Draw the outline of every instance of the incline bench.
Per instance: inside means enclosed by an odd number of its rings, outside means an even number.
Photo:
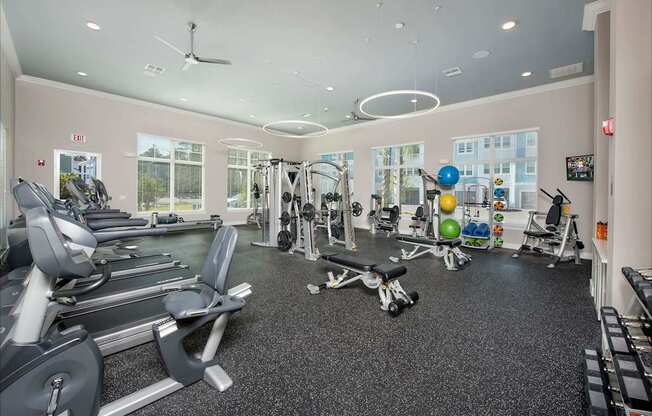
[[[400,259],[405,260],[410,260],[426,254],[431,254],[436,257],[443,257],[447,270],[458,270],[457,266],[461,267],[470,262],[471,258],[460,250],[462,239],[448,239],[436,240],[425,238],[401,235],[396,237],[396,240],[400,242],[413,245],[414,249],[408,253],[406,249],[401,249],[402,254]],[[390,261],[398,262],[399,259],[395,257],[390,257]]]
[[[419,297],[417,292],[406,293],[397,279],[407,273],[406,266],[390,264],[381,264],[367,259],[341,254],[323,254],[320,258],[343,269],[341,273],[336,276],[332,271],[328,272],[329,280],[318,286],[310,284],[307,287],[311,294],[319,294],[320,290],[329,288],[338,289],[356,281],[360,280],[369,288],[378,290],[382,310],[388,311],[390,315],[397,316],[405,307],[412,306],[417,302]]]

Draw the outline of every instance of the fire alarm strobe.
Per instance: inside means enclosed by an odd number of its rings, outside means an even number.
[[[45,165],[45,160],[41,159],[37,160],[37,166],[40,167],[44,167]]]
[[[615,121],[613,117],[610,117],[610,118],[602,122],[602,128],[603,134],[609,136],[613,136],[615,131]]]

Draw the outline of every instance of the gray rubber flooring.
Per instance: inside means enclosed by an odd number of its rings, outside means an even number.
[[[525,257],[515,261],[508,250],[497,249],[489,253],[465,250],[474,256],[472,264],[461,272],[447,272],[440,259],[422,258],[406,263],[409,273],[400,280],[406,290],[418,290],[421,301],[395,319],[379,309],[376,292],[360,285],[310,296],[305,285],[325,281],[326,264],[306,261],[303,257],[249,245],[260,234],[252,227],[239,227],[239,242],[230,273],[231,285],[250,282],[255,290],[245,309],[232,318],[217,356],[234,381],[234,387],[221,394],[201,381],[139,411],[137,415],[433,415],[578,415],[582,414],[581,349],[598,345],[600,332],[589,293],[590,264],[566,264],[548,271],[545,258]],[[154,345],[149,343],[106,359],[104,402],[112,400],[166,377]],[[198,272],[213,234],[207,231],[154,238],[141,243],[144,250],[170,251]],[[400,252],[401,243],[357,229],[360,256],[383,262]],[[202,333],[190,344],[200,344]]]

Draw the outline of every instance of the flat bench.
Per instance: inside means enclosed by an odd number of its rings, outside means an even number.
[[[436,240],[425,238],[414,237],[408,236],[397,236],[395,240],[401,241],[412,244],[418,244],[428,246],[442,246],[459,247],[462,243],[462,239],[450,239]]]
[[[417,292],[406,293],[397,279],[407,273],[406,266],[388,263],[380,264],[372,260],[344,254],[322,254],[320,258],[325,261],[344,270],[336,276],[332,271],[328,272],[329,281],[318,285],[306,285],[311,294],[319,294],[321,289],[336,289],[341,288],[359,280],[369,288],[378,290],[381,305],[381,309],[388,311],[392,316],[396,316],[406,307],[411,307],[416,303],[419,297]]]
[[[374,261],[363,258],[340,254],[326,254],[321,256],[321,258],[331,263],[358,271],[373,272],[379,275],[384,283],[386,283],[399,277],[406,274],[407,270],[405,266],[387,263],[385,264],[378,264]]]
[[[404,235],[398,235],[395,239],[402,243],[413,245],[414,249],[409,252],[405,249],[401,249],[401,257],[389,257],[392,262],[397,263],[401,260],[411,260],[424,255],[431,254],[435,257],[443,257],[447,270],[455,271],[458,270],[458,266],[461,267],[467,264],[471,261],[471,257],[461,251],[462,240],[458,238],[450,239],[434,239]]]

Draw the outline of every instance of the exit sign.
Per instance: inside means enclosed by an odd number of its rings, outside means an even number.
[[[85,135],[77,134],[71,134],[71,141],[75,143],[86,143],[86,137]]]

